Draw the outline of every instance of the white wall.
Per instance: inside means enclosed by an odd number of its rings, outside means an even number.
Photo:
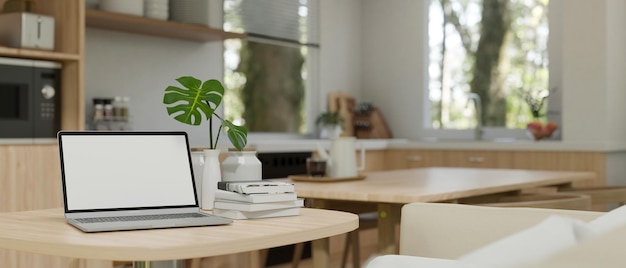
[[[351,93],[360,101],[370,101],[380,108],[396,138],[420,138],[424,107],[423,102],[426,83],[426,0],[321,0],[320,100],[316,105],[318,110],[326,107],[326,92],[338,90]],[[626,33],[623,29],[626,24],[626,0],[555,0],[563,6],[562,36],[563,42],[561,58],[562,128],[564,141],[626,142],[626,123],[621,118],[626,112]],[[206,126],[197,128],[188,127],[168,118],[161,101],[165,86],[176,83],[173,79],[185,73],[207,78],[222,78],[222,43],[199,43],[92,29],[88,28],[86,36],[86,102],[91,102],[92,97],[123,95],[132,96],[134,123],[136,129],[190,129],[193,146],[206,146]]]
[[[339,1],[333,0],[322,0],[320,4],[320,38],[321,42],[320,51],[320,92],[321,90],[319,106],[320,110],[325,110],[327,106],[327,99],[326,97],[328,92],[340,92],[349,93],[356,97],[360,97],[362,92],[362,75],[361,66],[363,62],[362,57],[362,49],[361,36],[363,32],[361,13],[361,0],[343,0]]]
[[[91,103],[93,97],[113,97],[118,95],[131,97],[131,113],[135,130],[184,130],[189,133],[192,146],[208,146],[208,125],[203,124],[197,127],[188,126],[177,122],[168,116],[162,101],[164,89],[168,86],[178,84],[174,79],[184,75],[192,75],[198,78],[223,80],[222,42],[201,43],[88,28],[86,32],[85,100],[87,104],[87,114],[91,114]],[[320,75],[321,81],[319,87],[321,101],[314,101],[312,109],[314,115],[326,108],[326,93],[330,91],[350,92],[359,99],[361,88],[360,36],[361,32],[360,17],[361,13],[360,0],[322,0],[320,14],[322,21],[320,27]],[[223,134],[220,141],[227,139]],[[214,4],[221,1],[211,0]],[[212,20],[213,25],[220,23]]]
[[[626,138],[626,120],[623,119],[626,114],[626,13],[626,1],[607,1],[607,32],[606,43],[609,56],[607,58],[607,67],[608,71],[606,77],[608,82],[607,107],[606,111],[608,140],[613,141],[624,141]]]
[[[362,18],[364,31],[362,35],[363,99],[371,101],[374,105],[380,108],[384,117],[391,129],[394,137],[405,138],[416,138],[420,136],[424,107],[423,102],[426,83],[425,61],[424,56],[427,48],[426,37],[426,19],[423,15],[426,5],[426,1],[406,0],[363,0],[363,11]]]
[[[208,125],[204,124],[197,127],[188,126],[169,118],[162,100],[164,91],[167,86],[177,84],[175,79],[181,76],[190,75],[203,80],[215,78],[222,80],[223,75],[222,52],[222,43],[200,43],[95,29],[88,28],[86,33],[85,96],[89,115],[91,110],[91,101],[95,97],[129,96],[131,100],[130,112],[132,121],[132,125],[135,130],[184,130],[189,132],[191,143],[195,146],[208,146]]]
[[[562,132],[564,141],[617,142],[626,142],[626,121],[620,119],[626,112],[626,32],[623,28],[626,24],[626,0],[553,0],[561,1],[563,20],[559,23],[563,29],[561,36],[563,45],[561,49],[562,55],[556,58],[562,66],[560,86],[562,101]],[[411,138],[419,138],[423,112],[423,92],[426,85],[426,57],[426,13],[426,0],[389,0],[385,1],[363,0],[363,76],[363,98],[373,100],[381,109],[396,137]]]

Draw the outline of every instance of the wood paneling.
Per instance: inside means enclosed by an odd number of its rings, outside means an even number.
[[[8,212],[49,208],[62,207],[62,193],[60,173],[59,155],[57,145],[22,145],[0,146],[0,212]]]
[[[468,167],[501,168],[568,171],[589,171],[597,173],[597,180],[593,182],[579,182],[573,185],[578,186],[605,185],[606,181],[606,153],[598,152],[575,152],[553,151],[517,151],[457,150],[428,150],[406,149],[391,149],[386,152],[385,165],[385,170],[425,167],[445,166],[452,167]]]
[[[554,152],[532,151],[517,151],[512,153],[513,157],[513,164],[512,168],[522,169],[545,170],[581,171],[591,171],[596,173],[598,178],[595,182],[585,183],[575,183],[575,186],[606,185],[606,153],[596,152]]]
[[[22,145],[0,146],[0,212],[9,212],[63,207],[58,146],[54,145]],[[0,267],[68,267],[74,260],[67,258],[6,250],[0,250]],[[111,267],[111,261],[80,260],[76,262],[77,267]]]
[[[385,166],[386,164],[386,170],[390,170],[410,168],[430,167],[439,166],[444,166],[444,154],[442,151],[424,150],[388,150],[386,153]]]
[[[508,151],[444,151],[444,165],[451,167],[465,167],[488,168],[512,168],[513,162],[512,153]]]
[[[385,170],[385,165],[386,151],[384,150],[369,150],[371,151],[366,151],[365,164],[365,171],[378,171]],[[356,152],[357,165],[360,165],[360,152]]]

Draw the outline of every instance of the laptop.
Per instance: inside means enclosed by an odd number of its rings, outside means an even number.
[[[187,132],[137,132],[61,131],[57,134],[60,156],[65,217],[68,223],[85,232],[94,232],[147,229],[231,224],[233,220],[201,212],[195,188]]]

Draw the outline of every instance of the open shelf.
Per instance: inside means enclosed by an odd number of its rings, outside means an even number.
[[[86,25],[90,27],[133,33],[149,35],[200,42],[217,41],[233,38],[245,38],[245,34],[227,32],[217,29],[210,28],[202,25],[152,19],[136,16],[115,13],[91,9],[86,9]]]
[[[0,56],[15,57],[20,58],[37,59],[42,60],[65,61],[78,61],[80,58],[80,56],[76,54],[65,53],[53,51],[40,50],[32,49],[19,48],[15,48],[0,46]]]

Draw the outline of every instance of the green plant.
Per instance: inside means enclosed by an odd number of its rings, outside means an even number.
[[[247,131],[246,127],[234,125],[231,121],[224,119],[214,112],[221,103],[224,93],[224,89],[221,83],[217,80],[212,79],[204,82],[191,76],[185,76],[176,79],[184,88],[173,86],[168,86],[165,90],[163,102],[166,106],[168,114],[178,121],[188,125],[200,125],[203,120],[203,115],[209,122],[209,145],[210,149],[215,149],[217,145],[222,128],[226,129],[227,136],[235,148],[240,151],[246,146],[247,140]],[[221,122],[214,142],[213,138],[213,128],[212,124],[213,116],[217,117]]]
[[[317,125],[342,125],[344,121],[344,118],[337,112],[324,112],[317,117],[316,122]]]
[[[549,96],[551,91],[546,90],[524,91],[520,88],[520,95],[523,100],[528,104],[532,116],[535,120],[546,115],[540,112],[544,107],[544,103]]]

